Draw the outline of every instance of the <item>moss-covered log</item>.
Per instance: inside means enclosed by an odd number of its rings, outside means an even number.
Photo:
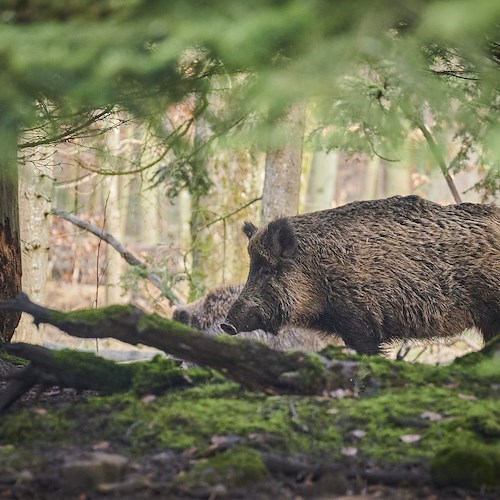
[[[216,337],[207,336],[190,327],[161,317],[155,314],[147,314],[132,306],[112,306],[100,309],[84,310],[65,313],[43,307],[34,303],[24,294],[19,294],[17,297],[0,303],[0,309],[26,312],[32,315],[36,324],[49,323],[74,336],[84,338],[100,338],[111,337],[130,344],[142,344],[156,348],[174,356],[204,367],[216,369],[228,377],[251,389],[274,393],[319,394],[326,390],[332,390],[339,387],[353,389],[359,382],[359,364],[351,361],[328,360],[317,355],[298,352],[282,353],[271,349],[264,345],[248,340],[222,336]],[[368,375],[363,369],[363,376]]]
[[[177,360],[157,356],[152,361],[127,364],[119,364],[99,357],[91,353],[74,351],[69,349],[54,351],[40,346],[21,343],[5,344],[3,349],[20,360],[28,360],[29,364],[16,368],[12,367],[10,372],[6,377],[9,381],[5,390],[0,396],[0,412],[7,409],[35,385],[46,387],[55,386],[94,391],[104,395],[131,391],[137,395],[152,394],[161,394],[170,389],[177,389],[195,385],[196,383],[205,382],[213,377],[209,371],[195,368],[183,369]]]

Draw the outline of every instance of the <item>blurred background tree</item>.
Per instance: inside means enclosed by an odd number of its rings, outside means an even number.
[[[499,135],[500,4],[486,0],[411,0],[407,2],[371,0],[327,2],[323,0],[259,0],[249,3],[220,0],[210,3],[186,0],[172,2],[72,0],[66,2],[6,0],[1,6],[0,59],[2,68],[0,87],[1,231],[6,244],[0,245],[3,267],[0,296],[7,296],[20,286],[20,245],[17,208],[18,162],[55,181],[57,205],[93,217],[132,245],[151,238],[144,250],[152,265],[163,269],[169,287],[177,287],[185,297],[194,298],[218,283],[241,280],[245,275],[244,244],[238,226],[243,218],[259,219],[261,213],[293,213],[306,207],[325,208],[357,199],[415,192],[443,202],[458,201],[473,186],[483,200],[497,200],[500,180]],[[102,270],[109,265],[97,246],[89,246],[85,254],[94,253],[94,263],[71,268],[72,279],[94,267],[97,290]],[[294,183],[271,182],[271,174],[284,174],[276,158],[288,152],[295,152],[295,170],[287,178]],[[436,170],[446,178],[452,197],[435,189]],[[47,231],[49,210],[45,208],[39,230],[32,226],[30,232]],[[40,148],[55,147],[52,154],[42,154],[45,170],[38,168]],[[303,118],[288,119],[290,109],[304,109]],[[470,173],[462,186],[454,176],[463,170]],[[3,327],[3,338],[11,338],[13,325]],[[113,181],[103,181],[102,174],[112,175]],[[289,200],[276,209],[275,201]],[[135,279],[128,275],[129,291]],[[125,215],[116,219],[113,209]]]

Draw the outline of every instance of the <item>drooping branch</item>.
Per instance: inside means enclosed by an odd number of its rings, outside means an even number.
[[[428,144],[430,150],[441,170],[449,187],[454,199],[457,204],[462,203],[462,201],[454,182],[449,173],[445,162],[440,150],[439,149],[430,132],[426,127],[424,123],[416,120],[416,124],[423,134]]]
[[[33,141],[28,141],[18,145],[18,149],[23,149],[36,147],[64,142],[74,138],[79,137],[80,132],[88,130],[93,124],[109,116],[113,111],[113,106],[109,106],[104,109],[96,113],[91,113],[88,119],[83,122],[68,128],[56,135]],[[100,134],[106,130],[97,132]]]
[[[57,209],[53,209],[52,213],[95,235],[99,238],[105,241],[117,251],[128,264],[138,267],[146,272],[146,278],[161,291],[164,296],[174,305],[180,305],[182,302],[175,292],[168,288],[160,277],[155,273],[150,271],[149,266],[124,247],[112,234],[99,227],[76,216],[67,212]]]
[[[405,106],[401,107],[408,120],[421,131],[428,145],[430,150],[440,169],[446,181],[455,201],[456,204],[463,203],[453,180],[449,173],[446,163],[442,154],[432,135],[425,125],[423,121],[417,117]]]
[[[156,348],[174,356],[204,367],[212,368],[250,389],[273,393],[318,394],[338,387],[351,388],[359,382],[359,364],[351,361],[324,360],[316,354],[308,354],[300,352],[284,353],[275,351],[264,345],[249,340],[221,336],[217,337],[207,336],[190,327],[161,317],[155,314],[147,314],[133,306],[112,306],[100,309],[84,310],[66,313],[46,308],[31,302],[25,294],[20,294],[15,298],[0,302],[0,310],[23,311],[33,316],[35,323],[49,323],[74,336],[82,338],[104,338],[111,337],[133,345],[142,344]]]

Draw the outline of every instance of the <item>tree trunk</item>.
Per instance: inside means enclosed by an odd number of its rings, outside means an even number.
[[[201,187],[202,183],[198,180],[200,176],[207,176],[209,170],[207,167],[209,160],[205,152],[203,147],[209,136],[209,128],[207,123],[202,117],[198,117],[195,122],[194,147],[195,153],[193,156],[193,167],[194,177],[190,187],[191,201],[191,218],[190,222],[191,242],[191,273],[189,283],[189,301],[193,301],[206,294],[205,282],[207,277],[206,266],[206,260],[209,256],[211,252],[211,244],[210,237],[206,229],[207,221],[206,198],[208,194],[207,190]]]
[[[386,182],[385,184],[386,196],[403,195],[411,194],[411,172],[409,166],[404,163],[401,164],[397,163],[386,163],[385,168],[386,177],[385,178]]]
[[[53,148],[44,148],[40,147],[35,151],[31,151],[24,156],[28,159],[20,165],[19,185],[20,227],[22,254],[22,290],[37,301],[45,303],[45,285],[47,278],[48,255],[50,228],[50,216],[53,181],[53,174],[50,163],[54,153]],[[43,330],[37,328],[29,318],[25,316],[22,317],[12,340],[18,342],[41,343],[43,339]]]
[[[21,277],[22,273],[19,225],[18,192],[17,145],[17,132],[14,124],[8,123],[0,127],[0,299],[14,297],[21,289]],[[0,338],[4,341],[10,341],[19,322],[20,314],[0,312]]]
[[[111,176],[106,179],[105,184],[108,190],[108,201],[106,209],[104,229],[109,232],[113,233],[120,241],[123,241],[122,221],[121,212],[121,201],[120,176]],[[105,289],[106,304],[120,303],[121,291],[120,281],[123,270],[123,262],[120,256],[110,245],[106,245],[106,254],[104,275],[106,288]]]
[[[332,208],[334,203],[336,180],[337,176],[338,156],[338,152],[334,151],[329,152],[317,151],[314,154],[309,177],[306,202],[306,211],[308,212]]]
[[[280,125],[286,128],[286,144],[279,149],[269,150],[266,155],[264,184],[262,197],[263,203],[262,223],[265,224],[279,216],[294,215],[298,213],[299,203],[300,181],[304,127],[304,106],[297,105],[293,107]]]
[[[380,158],[376,156],[372,157],[374,158],[369,159],[366,165],[365,170],[365,178],[363,187],[362,200],[372,200],[378,198],[380,170],[381,167]]]

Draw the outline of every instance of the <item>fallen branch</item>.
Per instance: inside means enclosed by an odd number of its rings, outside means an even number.
[[[57,209],[53,209],[52,213],[93,234],[105,241],[117,251],[128,264],[138,267],[146,271],[146,277],[152,284],[158,288],[165,297],[169,300],[172,305],[180,305],[182,302],[178,296],[172,290],[167,287],[161,278],[157,274],[150,271],[149,266],[124,247],[112,234],[99,227],[76,216],[67,212]]]
[[[10,354],[30,361],[29,365],[20,368],[12,368],[10,373],[4,377],[9,382],[5,391],[0,397],[0,413],[8,408],[34,386],[38,385],[42,388],[55,386],[94,391],[103,394],[109,394],[133,390],[139,394],[161,393],[168,389],[185,387],[193,384],[189,371],[181,368],[179,362],[173,359],[159,358],[150,363],[118,364],[87,352],[74,351],[69,349],[54,351],[41,346],[23,343],[5,344],[4,349]],[[157,363],[162,363],[159,371]]]
[[[100,309],[84,310],[66,313],[46,308],[31,302],[25,294],[20,294],[15,298],[0,302],[0,310],[24,311],[32,315],[36,324],[49,323],[74,336],[82,338],[104,338],[111,337],[133,345],[142,344],[156,348],[174,356],[204,367],[213,368],[228,377],[251,389],[272,393],[318,394],[341,387],[351,389],[361,380],[358,374],[359,364],[351,361],[326,360],[317,355],[298,352],[284,353],[275,351],[264,345],[250,340],[221,336],[217,337],[207,336],[192,328],[177,322],[163,318],[155,314],[147,314],[133,306],[112,306]]]

